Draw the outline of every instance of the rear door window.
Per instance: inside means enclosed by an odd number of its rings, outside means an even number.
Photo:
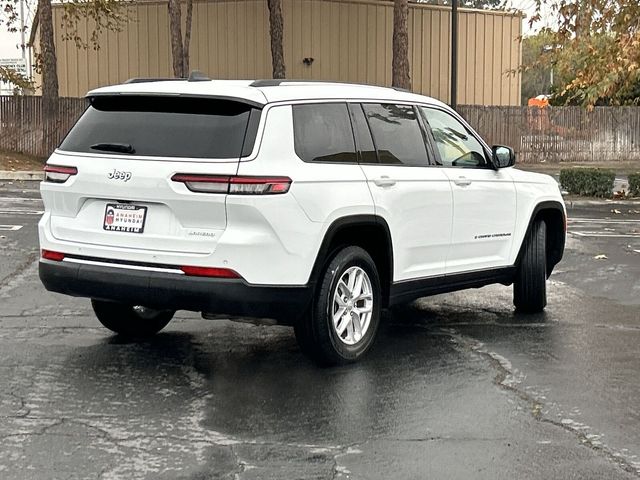
[[[256,136],[256,117],[259,118],[260,110],[250,105],[236,101],[204,98],[141,96],[99,96],[92,99],[90,105],[59,147],[62,150],[74,152],[170,157],[225,159],[237,158],[252,151]]]
[[[346,103],[323,103],[321,104],[304,104],[292,106],[293,118],[295,152],[304,162],[357,163],[353,133]]]
[[[363,104],[364,112],[368,121],[378,154],[379,163],[389,165],[428,166],[428,158],[423,134],[417,118],[416,111],[413,106],[407,105],[383,104]]]

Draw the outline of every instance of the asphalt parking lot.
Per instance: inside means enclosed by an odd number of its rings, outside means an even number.
[[[98,325],[87,301],[46,293],[38,282],[36,224],[42,208],[35,183],[4,183],[0,192],[0,479],[424,479],[629,479],[640,475],[640,204],[580,201],[569,204],[569,236],[565,257],[549,283],[549,304],[545,313],[528,317],[513,314],[510,287],[495,286],[425,299],[387,314],[376,347],[362,363],[342,368],[318,369],[301,356],[290,328],[203,320],[196,314],[182,313],[154,340],[126,344]]]

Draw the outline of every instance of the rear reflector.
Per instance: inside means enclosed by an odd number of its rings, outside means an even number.
[[[55,183],[63,183],[67,181],[71,176],[76,175],[78,171],[76,167],[72,167],[51,165],[45,165],[44,169],[45,175],[45,181]]]
[[[42,250],[41,253],[43,259],[45,259],[55,261],[61,261],[65,258],[65,254],[64,253],[46,250]]]
[[[180,268],[186,275],[191,276],[211,277],[220,278],[241,278],[241,276],[236,272],[230,269],[222,268],[205,267],[189,266],[181,266]]]
[[[172,181],[184,183],[189,190],[194,192],[209,193],[226,193],[240,195],[263,195],[282,194],[287,193],[292,182],[291,178],[285,177],[240,176],[201,175],[195,174],[176,174],[172,176]]]

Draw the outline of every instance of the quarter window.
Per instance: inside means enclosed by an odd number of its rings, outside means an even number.
[[[320,162],[357,163],[353,133],[346,103],[326,103],[324,104],[315,104],[293,105],[294,146],[296,154],[305,162]]]
[[[454,117],[447,113],[436,109],[420,107],[428,122],[439,153],[442,165],[448,167],[478,167],[487,165],[485,154],[485,150],[481,144],[468,130],[463,124]]]
[[[428,159],[424,140],[414,107],[407,105],[381,104],[364,104],[363,108],[369,124],[378,153],[379,163],[389,165],[428,166]]]

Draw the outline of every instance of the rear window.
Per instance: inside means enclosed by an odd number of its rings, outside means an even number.
[[[322,104],[306,104],[293,106],[293,117],[295,152],[303,161],[310,162],[357,163],[353,133],[346,103],[326,103]]]
[[[76,152],[173,157],[226,159],[246,156],[251,152],[254,144],[260,111],[249,105],[235,101],[201,98],[143,96],[93,97],[91,104],[61,144],[60,150]]]

